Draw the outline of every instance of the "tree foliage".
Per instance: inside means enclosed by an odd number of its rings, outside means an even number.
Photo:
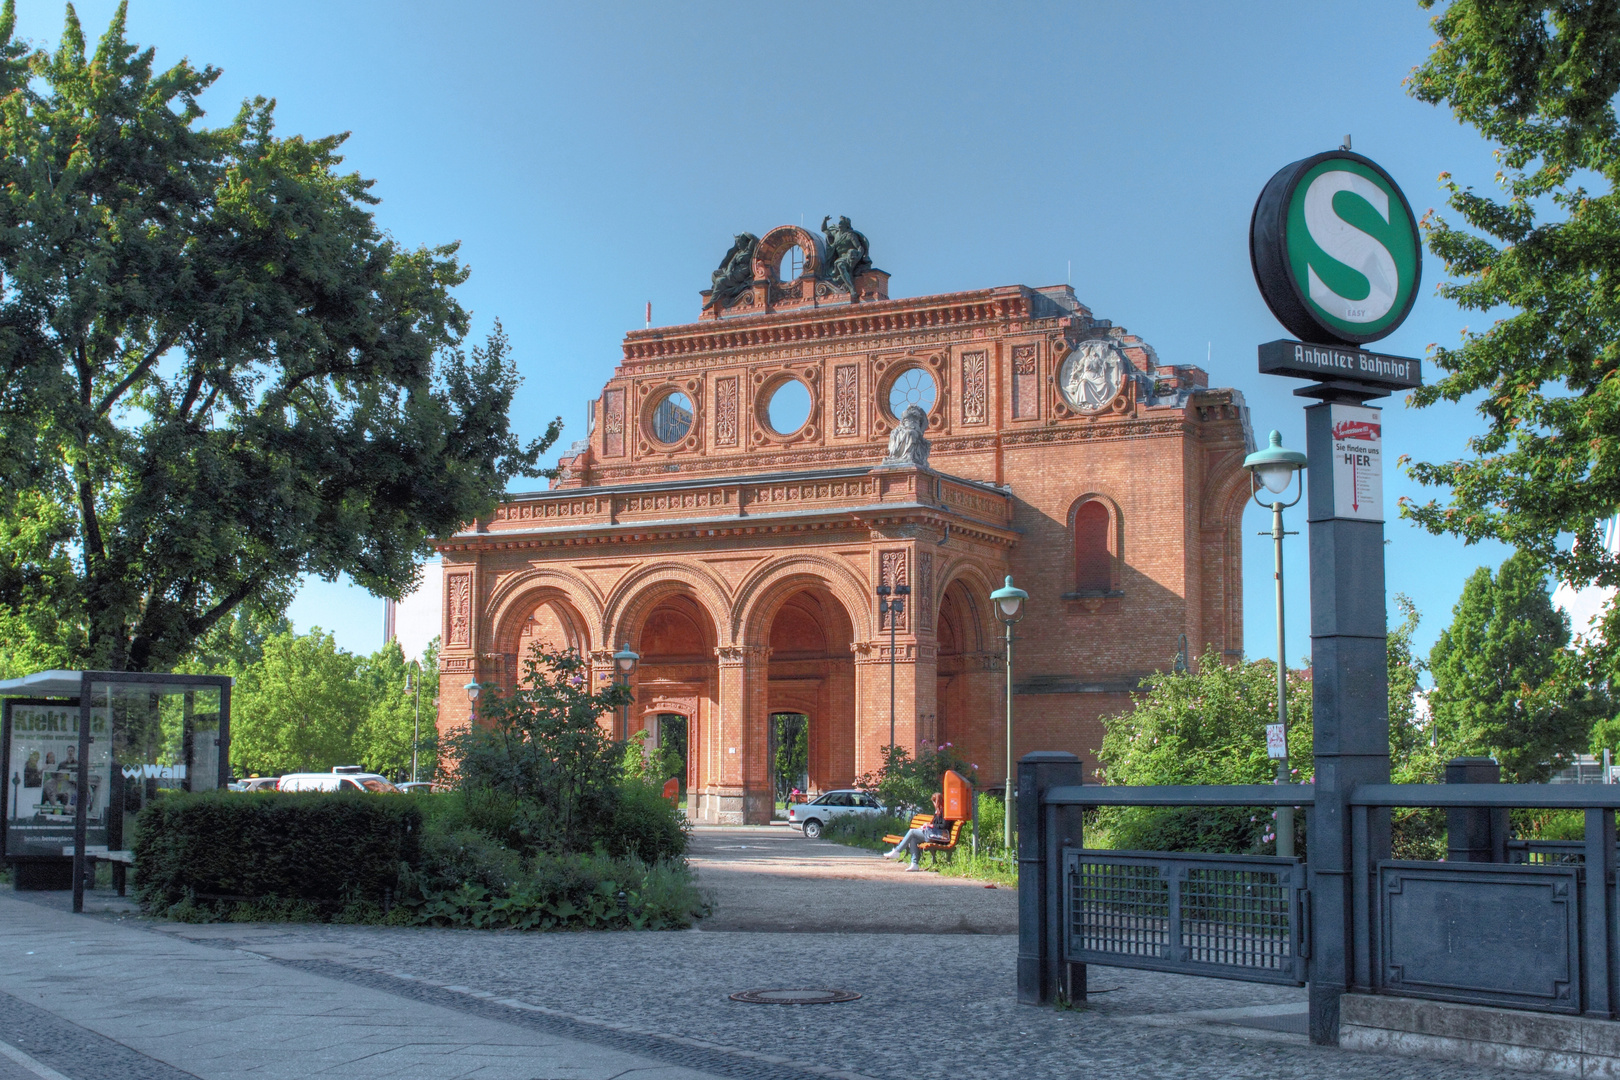
[[[1438,291],[1464,309],[1492,315],[1488,329],[1464,331],[1458,347],[1434,347],[1432,358],[1444,377],[1412,395],[1420,408],[1477,394],[1487,430],[1469,443],[1469,455],[1450,462],[1412,464],[1409,469],[1421,483],[1450,488],[1449,500],[1403,505],[1402,512],[1433,532],[1451,532],[1470,541],[1501,538],[1574,583],[1620,584],[1620,563],[1603,551],[1597,524],[1620,508],[1620,258],[1620,130],[1613,105],[1620,88],[1620,8],[1606,0],[1560,0],[1542,3],[1490,0],[1420,0],[1425,7],[1441,7],[1433,22],[1439,41],[1406,83],[1413,97],[1448,107],[1497,147],[1499,193],[1490,196],[1441,176],[1455,222],[1431,211],[1423,220],[1429,245],[1452,277]]]
[[[1588,692],[1578,658],[1567,649],[1570,640],[1569,615],[1553,608],[1544,573],[1532,555],[1518,552],[1504,561],[1497,574],[1482,566],[1467,580],[1450,628],[1442,632],[1430,654],[1429,664],[1435,683],[1429,699],[1439,739],[1452,755],[1495,756],[1506,777],[1518,782],[1540,782],[1567,763],[1571,755],[1586,747],[1598,704]]]
[[[333,637],[317,629],[306,635],[293,634],[284,624],[254,644],[251,614],[245,613],[232,621],[232,630],[251,639],[248,645],[221,634],[233,651],[213,666],[196,663],[193,667],[233,676],[231,762],[238,775],[275,775],[295,771],[326,771],[335,765],[354,764],[395,778],[408,778],[415,725],[415,694],[405,692],[406,663],[399,643],[391,642],[370,656],[357,656],[337,647]],[[425,658],[422,693],[425,713],[420,750],[420,777],[431,778],[435,773],[437,748],[433,703],[438,682],[435,642]]]
[[[182,61],[165,71],[126,38],[123,6],[92,53],[71,6],[57,51],[31,51],[17,36],[13,3],[0,13],[0,601],[13,628],[62,661],[116,670],[167,668],[246,599],[281,611],[301,574],[347,575],[378,594],[397,595],[412,584],[429,535],[449,533],[491,507],[514,475],[537,475],[536,462],[560,427],[525,445],[510,432],[507,413],[518,379],[499,324],[483,346],[463,348],[469,318],[450,291],[468,275],[452,244],[409,250],[379,230],[370,180],[341,169],[342,134],[311,139],[276,135],[273,101],[255,97],[225,126],[205,128],[199,99],[221,72]]]

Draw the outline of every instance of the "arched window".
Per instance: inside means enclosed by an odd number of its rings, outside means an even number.
[[[1106,593],[1112,590],[1112,568],[1113,557],[1109,542],[1110,518],[1107,506],[1099,501],[1089,501],[1079,507],[1074,514],[1075,568],[1075,591],[1082,593]]]

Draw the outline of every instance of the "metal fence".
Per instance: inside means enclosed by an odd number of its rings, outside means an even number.
[[[1615,831],[1620,785],[1509,785],[1462,780],[1436,785],[1365,783],[1340,791],[1283,785],[1123,787],[1084,784],[1082,763],[1067,753],[1028,754],[1020,764],[1018,797],[1020,894],[1019,1001],[1084,1000],[1088,965],[1095,964],[1310,986],[1310,1029],[1313,1042],[1337,1042],[1340,995],[1349,992],[1432,999],[1599,1018],[1620,1018],[1620,839]],[[1085,812],[1097,806],[1279,806],[1305,807],[1313,859],[1321,863],[1262,857],[1095,850],[1084,844]],[[1391,858],[1391,807],[1446,809],[1449,859],[1432,863]],[[1505,841],[1507,811],[1516,808],[1579,809],[1585,814],[1584,841]]]
[[[1509,840],[1506,845],[1507,863],[1522,865],[1581,865],[1584,861],[1584,843],[1579,841],[1521,840]]]
[[[1064,920],[1067,962],[1146,968],[1253,981],[1303,985],[1305,977],[1302,941],[1303,875],[1300,860],[1286,858],[1105,851],[1066,848]]]

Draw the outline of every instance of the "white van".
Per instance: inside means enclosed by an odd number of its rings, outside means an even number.
[[[380,774],[361,772],[357,766],[337,766],[329,773],[292,773],[281,776],[276,786],[279,791],[327,792],[353,790],[381,793],[398,793],[399,789]]]

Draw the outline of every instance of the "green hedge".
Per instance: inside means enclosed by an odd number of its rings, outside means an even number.
[[[170,794],[147,805],[139,814],[135,846],[135,893],[147,913],[162,914],[175,905],[230,905],[245,899],[297,905],[327,915],[357,904],[380,904],[398,885],[402,866],[418,863],[423,815],[411,798],[361,793],[215,792]]]

